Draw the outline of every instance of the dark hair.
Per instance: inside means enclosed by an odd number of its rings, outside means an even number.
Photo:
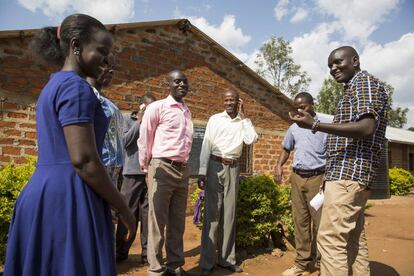
[[[156,97],[150,92],[145,92],[145,94],[141,97],[140,102],[140,104],[144,103],[146,99],[150,99],[151,100],[156,101]]]
[[[37,33],[34,36],[30,43],[30,49],[48,63],[56,65],[63,65],[64,62],[70,47],[70,42],[73,37],[78,38],[81,42],[89,41],[92,33],[97,29],[106,30],[105,26],[98,20],[88,15],[82,14],[73,14],[64,19],[60,26],[59,33],[59,39],[57,34],[58,28],[56,27],[47,27],[43,28]]]
[[[308,102],[306,103],[313,104],[314,102],[314,100],[311,94],[307,92],[302,92],[298,93],[295,97],[294,100],[301,98],[306,100]]]
[[[358,53],[354,47],[350,46],[342,46],[338,48],[337,48],[332,51],[332,53],[337,51],[342,50],[347,51],[350,55],[355,56],[359,59],[359,57]]]

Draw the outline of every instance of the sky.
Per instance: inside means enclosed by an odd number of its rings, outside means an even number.
[[[254,61],[261,46],[273,35],[287,39],[292,47],[294,61],[313,78],[308,91],[316,97],[324,80],[328,76],[327,57],[332,50],[343,45],[353,45],[360,54],[361,68],[392,85],[395,89],[394,96],[394,106],[409,108],[407,128],[414,125],[414,0],[274,0],[217,0],[211,1],[169,0],[5,0],[0,0],[0,30],[28,29],[59,25],[65,16],[75,12],[86,13],[96,17],[104,23],[117,23],[151,21],[179,18],[186,18],[252,68],[256,68]]]

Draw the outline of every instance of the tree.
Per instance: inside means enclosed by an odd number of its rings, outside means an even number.
[[[414,131],[414,127],[411,127],[407,129],[410,131]]]
[[[257,73],[266,79],[270,79],[273,81],[273,85],[286,94],[293,97],[300,92],[307,90],[311,79],[305,71],[301,71],[301,65],[295,64],[292,57],[292,49],[289,42],[280,37],[271,36],[273,37],[260,48],[260,52],[257,56],[255,62],[258,66]]]
[[[389,101],[388,120],[388,125],[392,127],[401,128],[405,127],[404,126],[407,122],[407,114],[409,110],[408,108],[403,108],[399,107],[393,108],[393,98],[392,100],[393,94],[395,89],[389,84],[385,82],[383,82],[384,86],[389,97]]]
[[[337,82],[331,78],[326,78],[323,83],[322,87],[317,98],[317,102],[315,106],[317,112],[325,113],[333,115],[336,111],[339,100],[342,98],[343,90],[343,85]],[[388,124],[388,125],[393,127],[402,128],[407,122],[407,115],[409,108],[393,107],[393,98],[394,89],[389,83],[383,82],[386,91],[389,97]]]
[[[332,115],[336,113],[337,108],[339,101],[342,97],[343,93],[343,84],[337,82],[332,78],[328,78],[324,79],[322,87],[317,97],[317,102],[315,106],[316,111],[319,112],[328,114]]]

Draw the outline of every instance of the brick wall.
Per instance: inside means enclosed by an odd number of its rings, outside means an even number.
[[[237,89],[245,103],[246,114],[251,118],[261,138],[253,149],[253,173],[273,173],[277,158],[281,149],[280,144],[288,125],[287,112],[291,107],[289,102],[252,76],[217,50],[217,47],[193,32],[184,33],[174,26],[126,28],[114,32],[114,46],[118,65],[112,85],[104,91],[106,96],[115,102],[124,111],[137,110],[140,96],[146,91],[151,91],[159,98],[167,97],[168,93],[164,82],[167,72],[178,68],[186,73],[192,90],[186,98],[196,125],[205,125],[210,115],[223,111],[223,91],[227,88]],[[0,141],[0,165],[5,165],[8,161],[23,162],[26,154],[35,154],[35,121],[34,107],[36,99],[54,68],[43,65],[36,61],[27,49],[29,38],[1,38],[0,43],[0,96],[2,100],[1,106]]]
[[[389,149],[388,147],[389,155],[389,166],[390,168],[395,167],[402,168],[406,170],[409,170],[409,154],[414,154],[414,145],[401,144],[395,143],[389,143]],[[413,169],[410,173],[414,173]]]

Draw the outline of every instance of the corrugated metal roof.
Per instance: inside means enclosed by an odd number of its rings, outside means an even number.
[[[392,127],[388,126],[386,129],[386,133],[385,135],[389,142],[407,144],[414,145],[414,132],[404,129]],[[321,113],[317,113],[319,117],[332,121],[334,116],[332,115]]]

